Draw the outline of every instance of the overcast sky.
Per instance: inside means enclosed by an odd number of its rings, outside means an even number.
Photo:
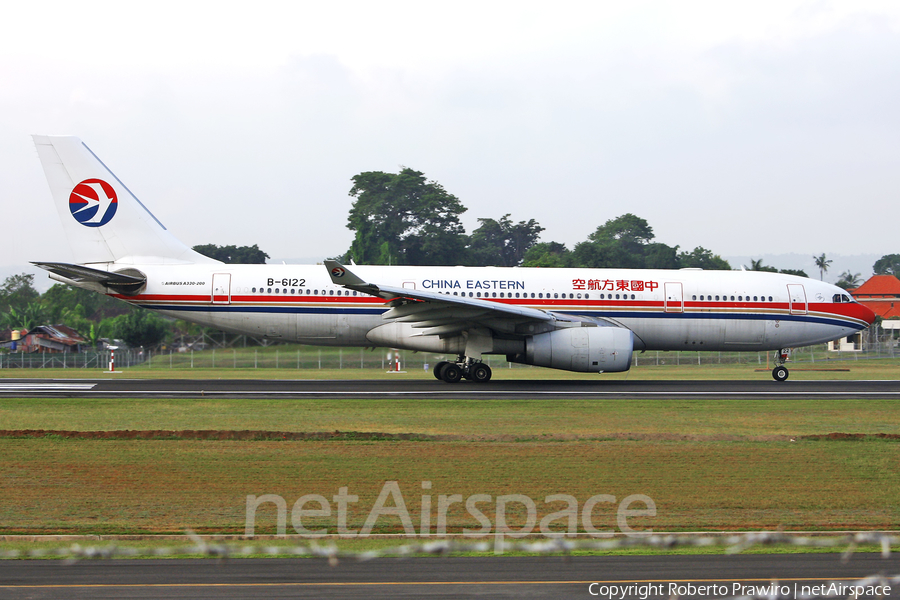
[[[440,183],[469,209],[463,220],[471,233],[478,217],[535,219],[546,229],[541,239],[575,245],[605,221],[629,211],[648,220],[659,241],[689,249],[701,245],[721,255],[900,253],[896,224],[900,211],[900,12],[899,2],[460,2],[29,2],[5,3],[0,34],[0,172],[5,232],[0,266],[69,258],[30,133],[71,134],[81,137],[178,238],[189,244],[258,244],[273,257],[326,257],[345,252],[353,236],[346,226],[352,175],[365,171],[415,168]]]

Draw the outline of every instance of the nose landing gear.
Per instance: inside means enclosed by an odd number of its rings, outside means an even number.
[[[789,370],[783,365],[790,358],[790,349],[781,349],[775,353],[775,366],[772,372],[772,375],[775,380],[781,382],[787,380],[789,376]]]

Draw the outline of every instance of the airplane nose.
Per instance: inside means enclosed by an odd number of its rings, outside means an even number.
[[[861,304],[860,306],[863,310],[862,318],[869,324],[867,325],[872,325],[876,319],[876,315],[873,310],[866,306]]]

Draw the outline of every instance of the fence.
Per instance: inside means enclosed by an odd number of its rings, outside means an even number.
[[[263,347],[237,348],[216,348],[199,351],[160,351],[133,349],[116,350],[116,368],[136,368],[157,370],[176,369],[375,369],[387,371],[396,369],[396,355],[400,355],[400,368],[405,371],[428,370],[441,360],[453,360],[455,356],[383,349],[314,347],[291,345],[278,345]],[[772,352],[741,352],[649,351],[644,353],[635,352],[632,359],[632,367],[684,365],[737,365],[772,366]],[[50,353],[40,354],[0,353],[0,369],[37,368],[65,369],[70,368],[108,370],[110,351],[82,353]],[[869,344],[867,351],[829,351],[824,344],[793,349],[790,362],[813,364],[867,359],[896,358],[900,353],[893,344]],[[528,366],[506,361],[505,357],[485,355],[484,361],[493,369],[532,368]]]

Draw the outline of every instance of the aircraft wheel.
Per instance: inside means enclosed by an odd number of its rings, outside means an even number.
[[[433,370],[433,374],[435,378],[441,380],[442,378],[441,371],[445,365],[450,364],[446,361],[440,361],[434,366]]]
[[[788,369],[783,366],[778,366],[773,369],[772,374],[773,378],[777,381],[784,381],[788,379],[789,373]]]
[[[478,383],[483,383],[489,381],[492,375],[492,370],[488,365],[481,363],[475,363],[470,369],[469,376],[468,378]]]
[[[456,383],[460,381],[463,375],[461,367],[457,364],[448,362],[441,368],[441,379],[448,383]]]

